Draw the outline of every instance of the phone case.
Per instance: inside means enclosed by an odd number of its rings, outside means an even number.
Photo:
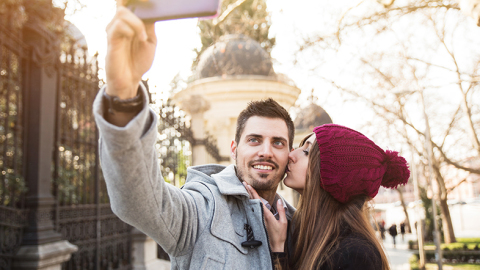
[[[150,0],[146,1],[136,0],[128,4],[128,8],[141,19],[146,22],[152,22],[164,20],[178,19],[182,18],[203,17],[213,16],[217,14],[219,8],[220,0]]]

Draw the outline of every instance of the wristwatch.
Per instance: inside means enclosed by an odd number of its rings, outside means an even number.
[[[139,87],[136,96],[132,98],[126,99],[121,99],[116,96],[110,96],[104,90],[103,97],[103,104],[106,112],[113,114],[116,112],[137,113],[141,111],[143,107],[144,103],[143,92]]]

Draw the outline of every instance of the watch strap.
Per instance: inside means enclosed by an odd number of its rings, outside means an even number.
[[[103,96],[103,100],[105,111],[111,114],[113,114],[116,112],[137,113],[141,111],[143,107],[144,102],[143,92],[139,85],[136,97],[131,98],[127,99],[121,99],[116,96],[110,96],[104,90]]]

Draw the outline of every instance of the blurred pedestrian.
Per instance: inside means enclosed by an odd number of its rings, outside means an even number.
[[[389,233],[392,237],[393,239],[393,243],[395,249],[396,246],[396,237],[398,233],[397,230],[397,226],[398,225],[395,224],[391,225],[389,229]]]
[[[381,238],[383,240],[385,240],[385,231],[386,231],[385,227],[385,223],[382,219],[382,222],[379,223]]]
[[[400,232],[402,236],[402,243],[404,240],[404,236],[406,232],[405,227],[405,222],[402,222],[400,225]]]

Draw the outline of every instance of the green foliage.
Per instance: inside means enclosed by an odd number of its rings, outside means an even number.
[[[419,267],[419,260],[417,256],[416,255],[412,255],[409,259],[410,269],[413,270],[417,270],[421,269]]]
[[[457,264],[443,263],[444,269],[469,270],[480,270],[480,265],[478,264],[467,264],[463,263]],[[419,260],[417,255],[412,255],[409,259],[410,269],[413,270],[418,270],[420,269],[419,264]],[[437,264],[433,263],[427,263],[426,265],[426,269],[429,270],[438,269]]]
[[[2,174],[2,184],[0,184],[0,198],[4,206],[17,204],[23,194],[28,190],[25,184],[24,177],[10,173]]]
[[[480,238],[457,238],[457,242],[460,243],[480,243]]]
[[[442,261],[446,263],[458,264],[461,263],[474,263],[480,261],[480,251],[456,250],[444,250],[442,253]],[[436,260],[436,250],[429,250],[425,249],[425,259],[428,263]],[[413,253],[418,259],[419,255],[418,250]]]
[[[207,48],[217,41],[222,36],[230,34],[243,34],[259,42],[268,54],[275,44],[275,37],[269,37],[269,31],[271,24],[269,13],[266,8],[266,0],[222,0],[220,15],[217,18],[209,20],[200,20],[198,26],[200,30],[200,34],[202,46],[200,50],[195,50],[197,54],[197,58],[192,65],[193,70],[198,63],[199,57],[203,52]],[[227,15],[228,11],[241,2],[241,4],[235,8]],[[220,22],[217,21],[225,16],[225,19]]]
[[[183,147],[179,152],[177,156],[177,165],[178,163],[176,177],[178,180],[179,186],[183,186],[185,183],[185,182],[187,175],[187,164],[191,163],[190,162],[190,157],[184,154],[184,152]]]
[[[457,238],[457,242],[456,243],[444,244],[446,243],[441,244],[442,251],[443,250],[449,250],[453,251],[468,250],[470,251],[477,250],[480,245],[480,238]],[[434,247],[434,243],[430,242],[425,244],[425,248],[427,249],[431,249]]]

